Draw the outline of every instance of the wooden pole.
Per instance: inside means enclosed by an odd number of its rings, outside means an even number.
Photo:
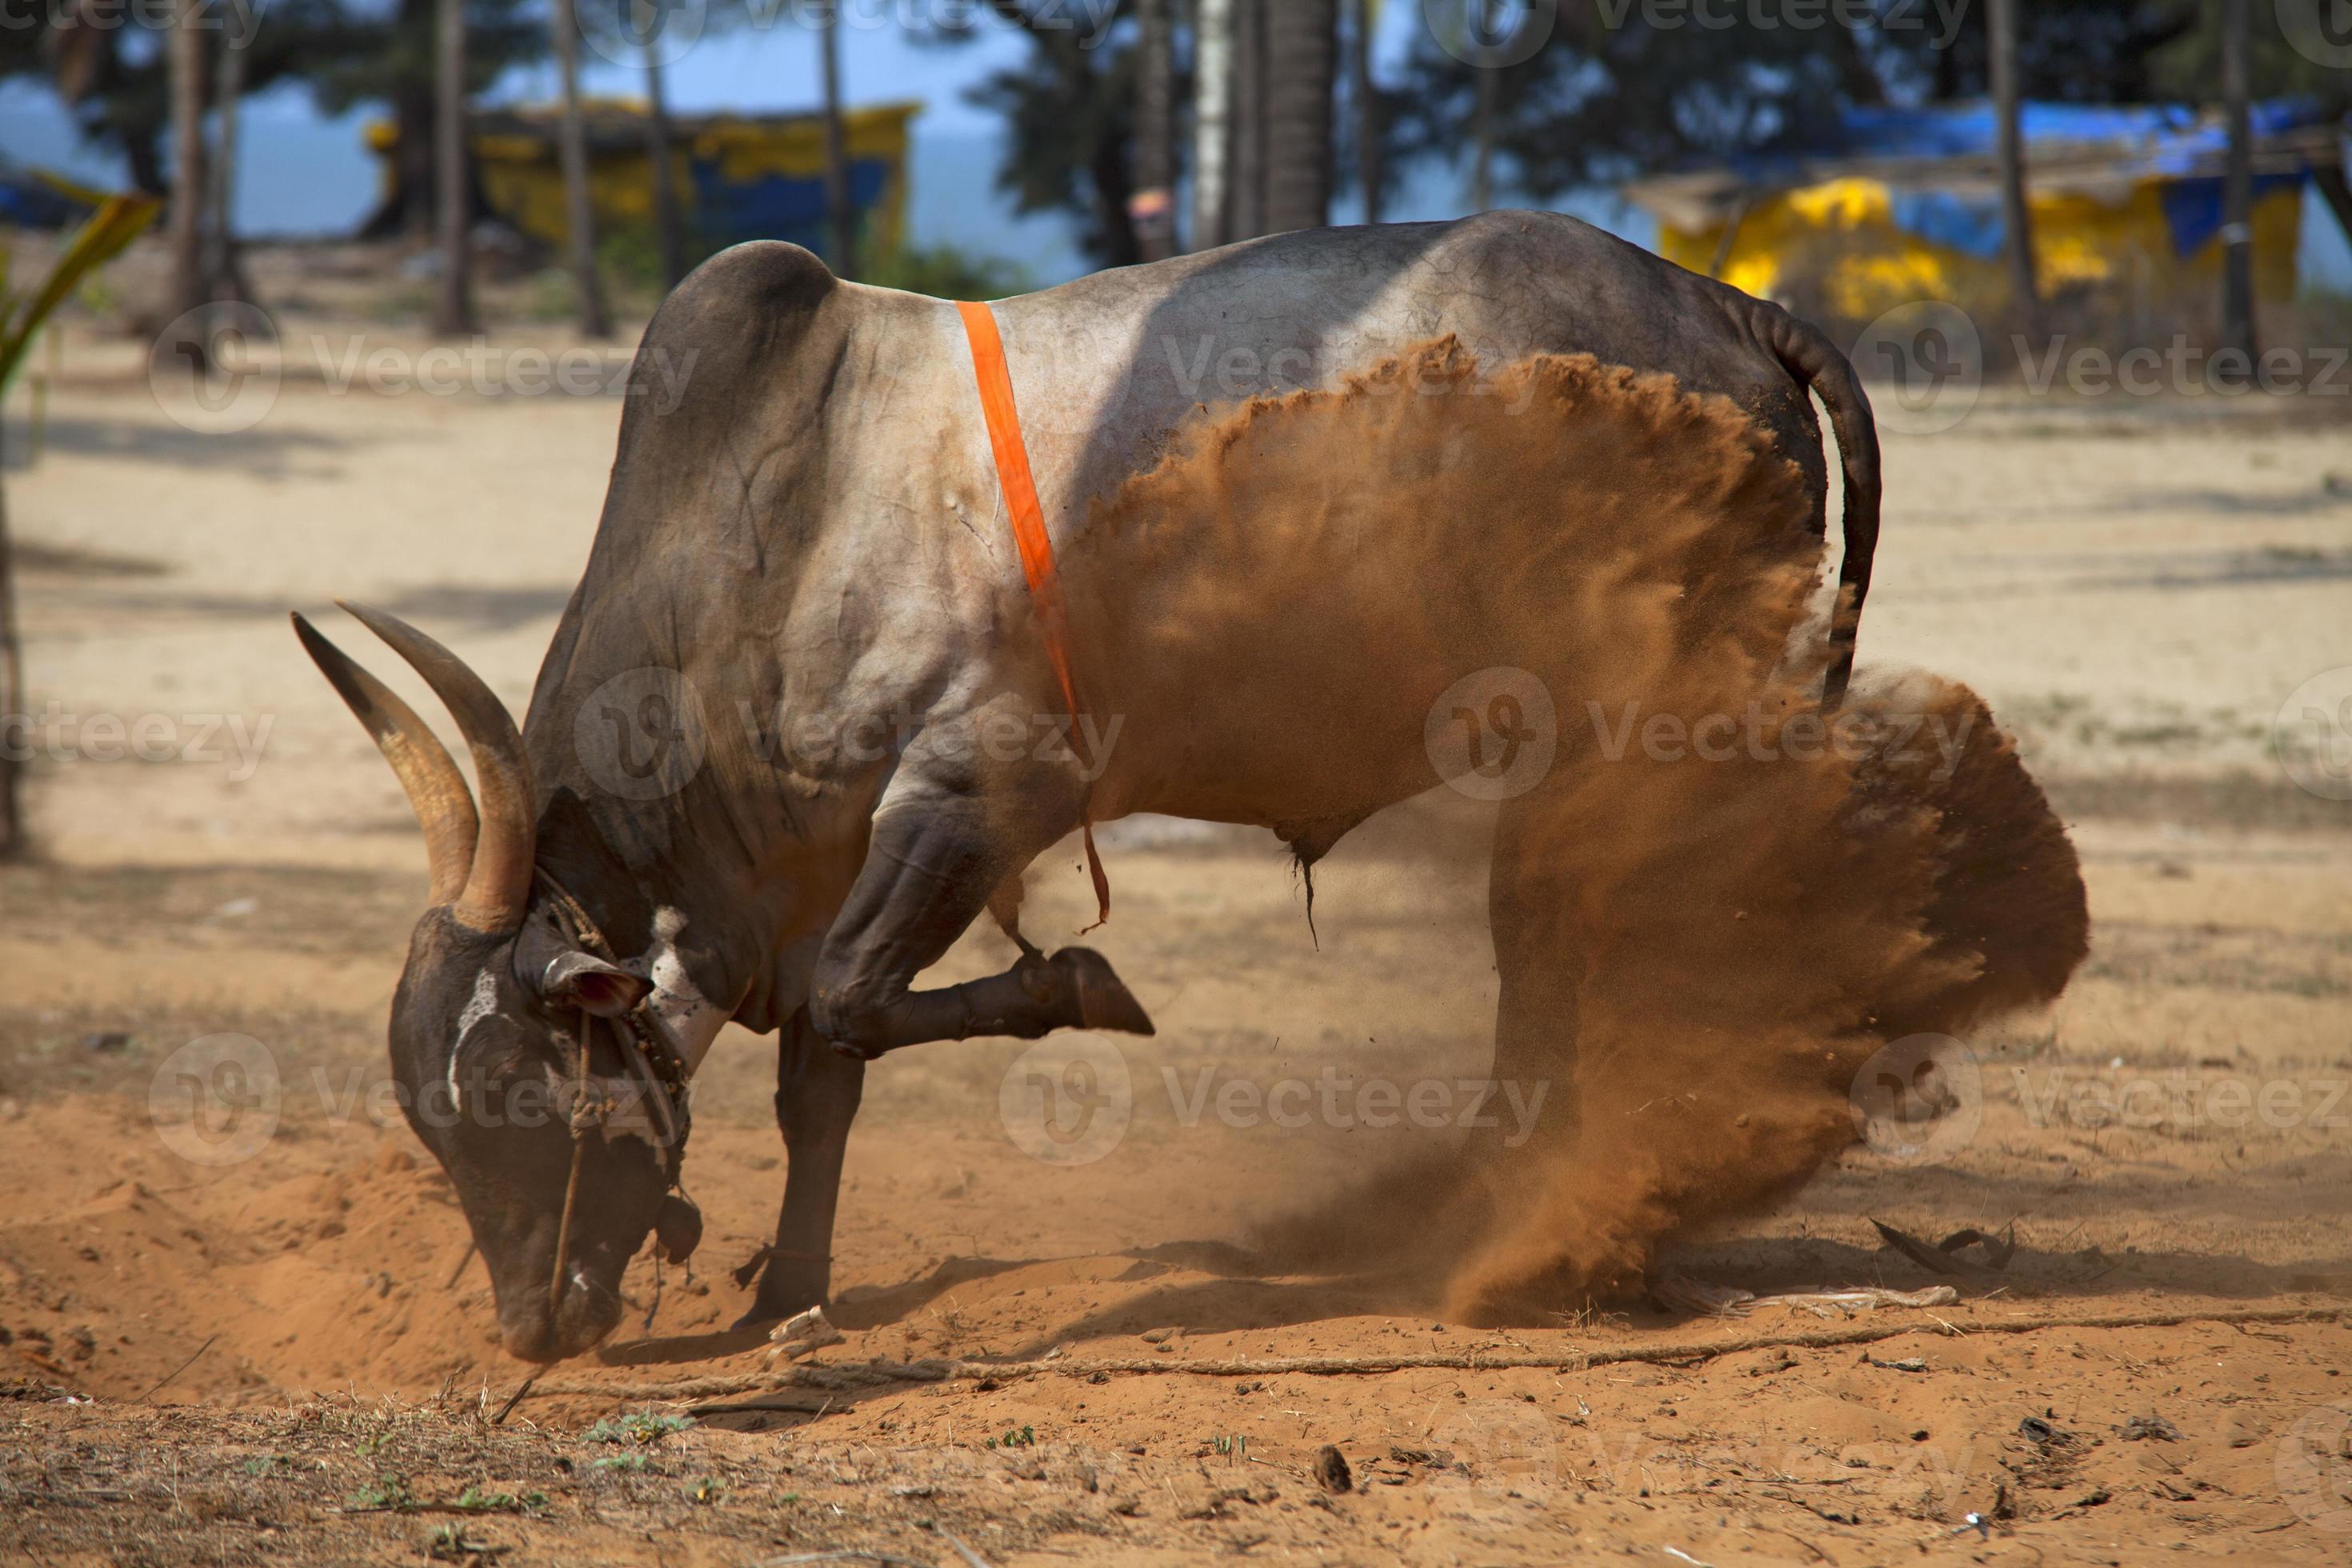
[[[1197,0],[1194,59],[1193,249],[1220,247],[1233,237],[1229,218],[1234,76],[1234,0]]]
[[[1996,108],[1998,159],[2004,218],[2006,254],[2017,308],[2029,336],[2039,337],[2042,321],[2035,249],[2026,194],[2016,0],[1990,0],[1988,17],[1991,87]]]
[[[564,189],[567,248],[574,283],[581,332],[589,339],[605,339],[612,331],[596,266],[596,243],[585,132],[579,89],[579,31],[574,0],[552,0],[551,19],[562,99],[559,129],[559,157]]]
[[[2252,262],[2252,162],[2247,0],[2221,0],[2221,76],[2228,138],[2221,237],[2223,247],[2223,344],[2246,355],[2250,370],[2257,351]]]
[[[204,217],[208,189],[205,173],[205,8],[199,0],[181,0],[169,42],[168,72],[174,163],[168,231],[172,263],[172,310],[174,317],[202,306],[209,298],[205,273]]]
[[[658,36],[649,36],[644,46],[648,105],[647,126],[647,152],[651,170],[655,223],[660,267],[665,290],[675,288],[684,276],[683,244],[677,197],[670,124],[666,97],[665,68],[658,51]]]
[[[1352,0],[1352,32],[1350,52],[1351,94],[1356,106],[1357,174],[1363,194],[1363,220],[1368,226],[1381,222],[1381,131],[1377,89],[1371,72],[1375,0]]]
[[[475,321],[470,283],[470,204],[469,163],[467,145],[467,41],[464,0],[436,0],[436,183],[442,264],[441,288],[433,326],[443,336],[465,336],[474,330]]]
[[[1336,0],[1276,0],[1266,8],[1265,68],[1262,78],[1266,102],[1265,228],[1271,233],[1289,232],[1328,225],[1333,169],[1334,90],[1339,40]]]
[[[817,20],[821,59],[825,191],[831,255],[827,258],[836,275],[846,278],[855,276],[856,236],[843,115],[843,92],[839,45],[839,9],[837,2],[824,7]]]
[[[1165,258],[1177,253],[1174,203],[1175,164],[1173,85],[1174,50],[1171,0],[1138,0],[1139,46],[1135,140],[1135,188],[1129,200],[1141,259],[1148,262]]]

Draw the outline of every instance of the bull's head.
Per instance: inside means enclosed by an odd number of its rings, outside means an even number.
[[[452,757],[409,706],[296,615],[292,623],[306,649],[391,762],[425,830],[431,880],[428,908],[415,928],[390,1018],[390,1056],[408,1122],[449,1174],[493,1283],[504,1346],[520,1359],[547,1363],[585,1351],[617,1323],[622,1270],[658,1220],[672,1256],[689,1247],[699,1222],[669,1193],[683,1152],[685,1106],[669,1102],[629,1022],[648,987],[646,979],[587,947],[573,909],[559,914],[560,899],[533,900],[535,841],[531,784],[520,738],[508,711],[477,674],[438,643],[387,614],[343,605],[414,667],[453,714],[470,749],[479,786],[479,810]]]

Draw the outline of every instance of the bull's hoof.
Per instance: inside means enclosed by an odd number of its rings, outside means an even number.
[[[1151,1036],[1157,1032],[1147,1013],[1101,954],[1090,949],[1073,947],[1056,952],[1050,963],[1064,974],[1075,993],[1080,1026]]]

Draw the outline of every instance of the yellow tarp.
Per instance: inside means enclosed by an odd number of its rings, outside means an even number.
[[[698,214],[697,168],[713,172],[724,186],[746,186],[772,178],[821,181],[824,174],[823,126],[815,116],[697,119],[672,140],[673,187],[688,226],[694,226]],[[519,230],[552,245],[567,237],[562,176],[551,117],[545,132],[520,135],[478,130],[471,143],[487,204]],[[878,196],[865,209],[860,235],[867,255],[897,249],[904,235],[909,124],[923,106],[908,102],[858,107],[844,113],[845,142],[851,163],[881,162],[888,171]],[[650,223],[654,200],[650,158],[639,144],[624,148],[591,143],[590,185],[596,223],[601,233]],[[390,180],[394,128],[381,121],[368,127],[368,143],[386,159],[385,178]]]
[[[1888,187],[1877,180],[1848,177],[1759,198],[1747,208],[1722,268],[1723,280],[1750,293],[1769,298],[1798,279],[1809,279],[1828,310],[1851,320],[1867,320],[1906,301],[1935,298],[1968,307],[1998,308],[2010,294],[2005,263],[1937,245],[1894,226]],[[2070,192],[2036,192],[2029,196],[2041,289],[2049,297],[2077,284],[2095,284],[2149,301],[2218,289],[2222,247],[2217,237],[2187,258],[2178,257],[2155,179],[2136,184],[2121,202]],[[2298,188],[2273,191],[2255,202],[2253,216],[2256,289],[2266,302],[2293,300],[2303,196]],[[1685,230],[1661,222],[1658,249],[1675,263],[1705,274],[1715,265],[1726,225]]]

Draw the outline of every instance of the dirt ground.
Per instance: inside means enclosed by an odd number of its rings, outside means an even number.
[[[1115,1148],[1084,1165],[1031,1158],[999,1106],[1019,1045],[928,1047],[877,1066],[850,1154],[835,1267],[842,1341],[792,1368],[727,1329],[748,1297],[729,1273],[768,1237],[783,1175],[767,1041],[730,1028],[700,1078],[687,1182],[709,1227],[691,1269],[631,1267],[628,1319],[602,1357],[554,1369],[521,1397],[450,1189],[383,1096],[383,1019],[425,886],[418,837],[391,773],[296,648],[283,616],[350,595],[415,619],[466,654],[518,712],[590,541],[621,405],[613,396],[337,392],[314,354],[423,347],[387,328],[293,319],[294,364],[267,419],[237,435],[192,433],[166,417],[123,346],[77,337],[31,467],[21,399],[7,411],[33,709],[60,741],[31,788],[45,859],[0,879],[0,1555],[40,1562],[477,1561],[956,1562],[1542,1563],[1619,1555],[1667,1564],[2352,1560],[2352,806],[2298,790],[2273,758],[2273,716],[2305,679],[2352,661],[2352,416],[2327,400],[2063,400],[1995,393],[1955,430],[1888,439],[1887,514],[1863,661],[1960,678],[1987,695],[2074,831],[2095,919],[2093,956],[2059,1007],[1980,1042],[1982,1107],[1929,1161],[1856,1146],[1776,1213],[1679,1244],[1660,1273],[1755,1292],[1950,1285],[1951,1304],[1709,1315],[1659,1302],[1560,1303],[1552,1321],[1487,1331],[1444,1321],[1412,1279],[1267,1274],[1249,1229],[1451,1130],[1276,1123],[1275,1085],[1477,1076],[1495,1003],[1475,821],[1424,803],[1347,841],[1317,872],[1314,937],[1290,863],[1270,837],[1144,820],[1105,835],[1118,913],[1095,941],[1156,1015],[1159,1037],[1123,1047],[1133,1106]],[[182,1047],[226,1035],[256,1041],[274,1078],[192,1110]],[[1941,1277],[1883,1242],[1873,1220],[1923,1237],[2014,1230],[2014,1257]],[[1083,869],[1060,853],[1032,889],[1034,930],[1073,931],[1091,915]],[[1002,966],[1001,938],[973,935],[942,966],[960,978]],[[1329,1445],[1352,1471],[1345,1491],[1318,1479]]]

